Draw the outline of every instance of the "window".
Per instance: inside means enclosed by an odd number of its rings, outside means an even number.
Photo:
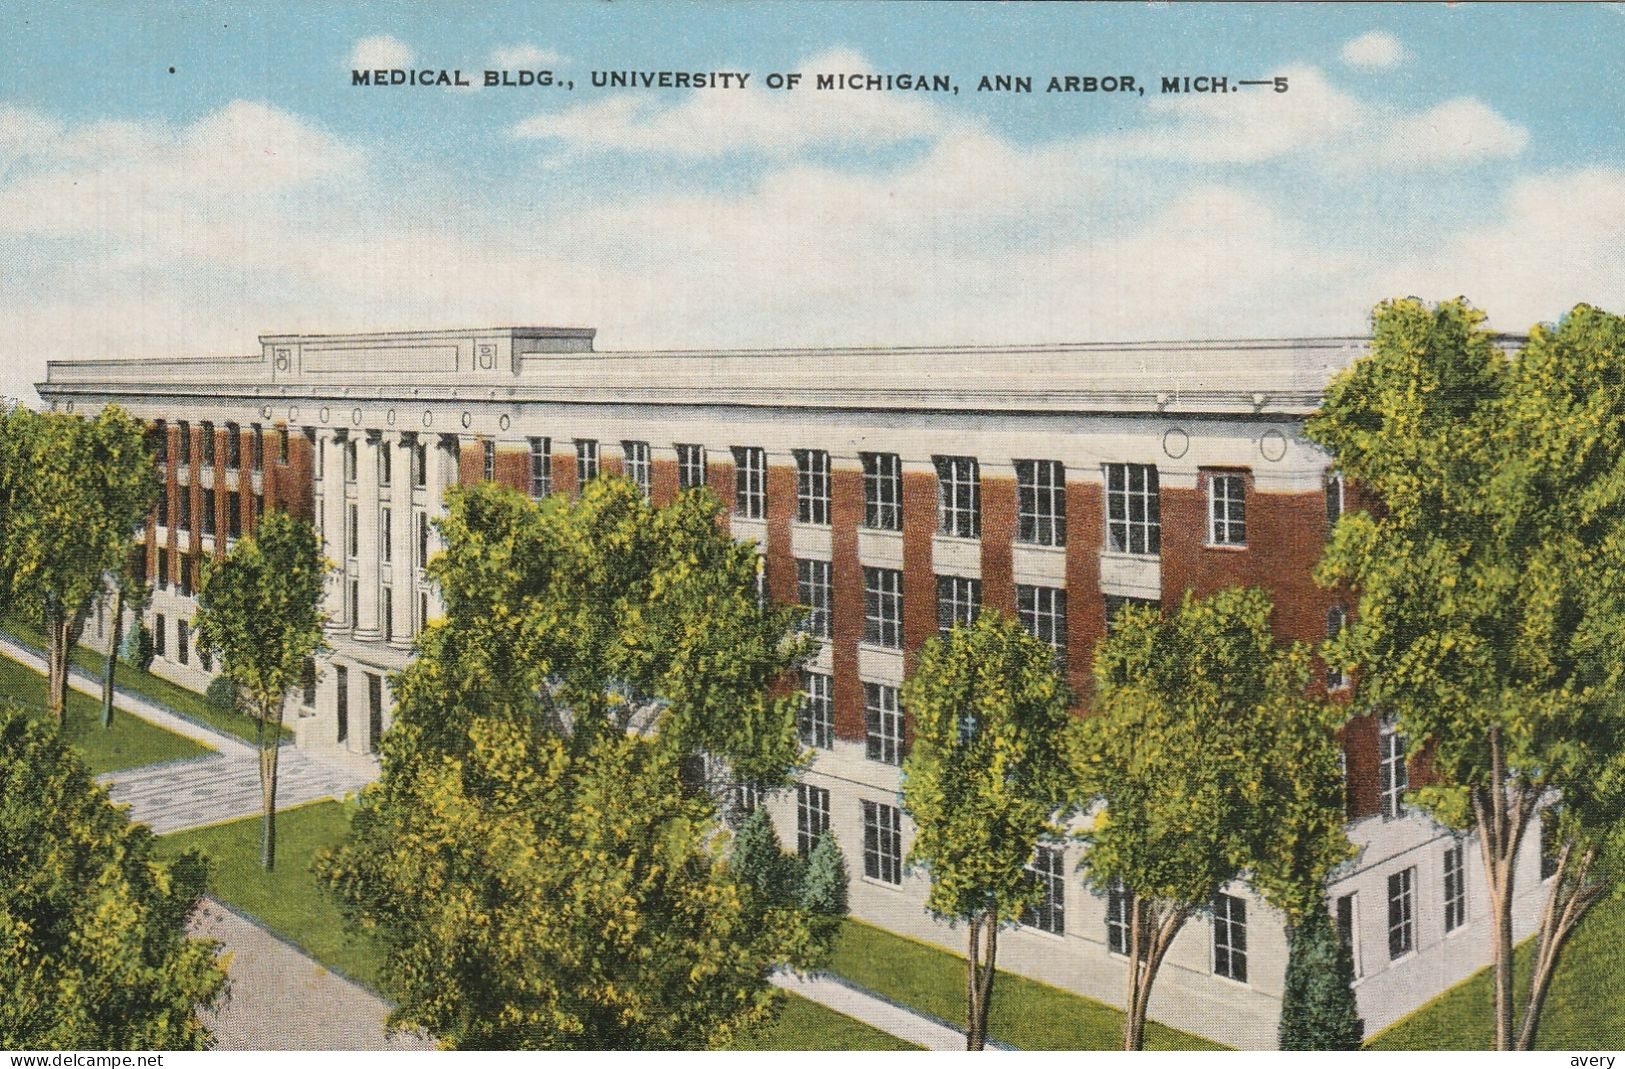
[[[900,531],[902,527],[901,517],[902,483],[900,457],[895,453],[863,453],[861,457],[864,471],[865,503],[864,526],[870,529]]]
[[[1333,605],[1326,612],[1326,639],[1328,643],[1338,638],[1346,623],[1346,611],[1342,605]],[[1341,689],[1347,685],[1348,680],[1342,668],[1326,662],[1326,686],[1329,691]]]
[[[358,506],[352,502],[348,507],[347,540],[347,556],[352,559],[358,557],[359,539]]]
[[[939,633],[946,636],[954,626],[970,627],[974,624],[981,602],[981,580],[957,576],[937,576],[937,609]]]
[[[421,437],[413,442],[411,457],[412,470],[411,474],[412,486],[416,489],[426,489],[427,485],[428,461],[428,445]]]
[[[870,801],[862,801],[864,828],[864,867],[866,876],[894,884],[901,884],[901,858],[900,811],[894,807]]]
[[[390,507],[385,506],[380,508],[379,517],[379,557],[382,563],[390,563],[392,559],[392,513]]]
[[[534,499],[540,499],[552,494],[552,482],[550,440],[545,437],[531,437],[529,441],[530,465],[530,496]]]
[[[1387,882],[1388,896],[1388,935],[1390,959],[1397,959],[1414,950],[1414,896],[1415,868],[1411,867],[1390,875]]]
[[[1037,847],[1033,858],[1026,867],[1028,877],[1040,887],[1042,896],[1035,905],[1025,908],[1020,918],[1020,924],[1054,934],[1065,934],[1063,852],[1060,848],[1041,845]]]
[[[1343,476],[1335,472],[1327,472],[1324,485],[1327,526],[1328,534],[1335,526],[1345,509]]]
[[[897,687],[865,682],[866,758],[892,765],[900,765],[905,755],[904,744],[903,717],[899,707]]]
[[[1017,606],[1018,620],[1028,633],[1050,645],[1056,652],[1058,661],[1065,663],[1067,619],[1066,612],[1066,590],[1059,588],[1017,585]]]
[[[738,824],[760,807],[762,800],[762,790],[758,784],[741,782],[736,782],[728,786],[725,802],[732,823]]]
[[[181,596],[189,598],[193,596],[195,570],[195,558],[183,555],[178,561],[179,581],[179,591]]]
[[[599,478],[599,444],[597,440],[587,439],[575,439],[578,487],[584,487],[586,483]]]
[[[202,492],[202,513],[201,518],[202,534],[206,537],[213,537],[216,532],[216,496],[213,488],[204,488]]]
[[[830,458],[828,452],[821,450],[794,450],[797,472],[797,519],[799,523],[825,525],[830,523]]]
[[[189,663],[189,642],[190,638],[188,621],[178,620],[176,626],[176,632],[177,658],[179,663],[184,665]]]
[[[695,444],[677,444],[675,447],[678,459],[679,490],[685,490],[706,485],[706,466],[704,445]]]
[[[899,570],[876,568],[864,568],[865,596],[865,642],[891,648],[902,648],[902,574]]]
[[[798,579],[798,598],[801,604],[809,607],[810,611],[803,625],[805,632],[822,639],[832,638],[832,612],[831,565],[829,561],[797,559],[796,564]]]
[[[1360,975],[1360,965],[1356,935],[1357,893],[1350,893],[1339,897],[1336,902],[1335,913],[1335,923],[1340,943],[1350,955],[1353,962],[1355,976]]]
[[[251,425],[251,464],[253,472],[262,472],[264,465],[264,431],[262,425],[256,423]]]
[[[426,627],[429,616],[429,604],[427,592],[419,592],[418,609],[417,618],[415,624],[418,631],[420,632]]]
[[[651,457],[649,443],[641,441],[622,441],[625,474],[637,487],[646,501],[651,496]]]
[[[255,492],[252,499],[251,506],[251,524],[256,528],[263,515],[264,509],[264,495],[263,490]]]
[[[1403,814],[1403,798],[1408,786],[1408,772],[1405,759],[1406,744],[1404,738],[1391,723],[1380,728],[1379,739],[1379,795],[1382,816],[1386,819],[1395,819]]]
[[[354,629],[359,626],[359,582],[352,579],[349,583],[347,613],[350,628]]]
[[[278,458],[280,463],[285,464],[289,462],[289,431],[285,424],[279,430]],[[314,443],[314,432],[306,430],[306,437]]]
[[[315,658],[307,656],[303,660],[301,676],[302,705],[307,708],[313,708],[316,703],[317,675]]]
[[[766,476],[766,463],[765,450],[759,447],[732,447],[735,465],[735,514],[743,518],[760,519],[765,518]]]
[[[325,464],[324,458],[326,450],[320,446],[314,435],[314,431],[306,429],[305,433],[311,445],[313,453],[313,479],[322,480]]]
[[[391,485],[393,470],[393,447],[388,441],[379,441],[375,447],[376,455],[376,470],[377,484],[381,487],[387,487]]]
[[[226,456],[226,468],[230,470],[236,470],[240,468],[241,462],[241,435],[240,428],[237,424],[228,422],[225,426]]]
[[[1157,468],[1151,464],[1106,464],[1107,488],[1107,548],[1114,552],[1142,555],[1160,555],[1160,515]]]
[[[1112,595],[1105,595],[1105,629],[1107,634],[1111,634],[1114,629],[1114,624],[1119,614],[1124,609],[1130,607],[1145,608],[1160,613],[1160,600]]]
[[[495,470],[495,444],[493,439],[483,437],[481,441],[482,463],[482,479],[488,482],[494,480]]]
[[[160,419],[154,422],[152,431],[155,450],[155,464],[160,467],[167,467],[169,455],[167,426],[165,421]]]
[[[392,588],[384,585],[380,590],[380,615],[382,627],[382,637],[385,642],[392,641],[394,637],[393,622],[393,607]]]
[[[358,441],[354,439],[347,439],[345,443],[345,481],[352,483],[356,481],[358,468]]]
[[[167,484],[167,479],[161,478],[158,483],[156,504],[155,508],[158,525],[167,527],[170,523],[169,512],[169,498]]]
[[[336,694],[337,741],[342,743],[347,741],[348,733],[348,711],[349,705],[348,682],[348,669],[342,665],[335,666]]]
[[[228,538],[235,539],[241,536],[241,499],[239,491],[232,490],[227,492],[226,513]]]
[[[167,549],[158,549],[157,554],[157,575],[156,579],[158,590],[168,589],[170,579],[169,570],[169,554]]]
[[[804,858],[810,853],[818,838],[828,832],[830,820],[830,798],[828,790],[803,784],[797,784],[797,851]]]
[[[1057,460],[1017,460],[1015,464],[1017,476],[1017,542],[1050,546],[1064,546],[1066,542],[1065,467]]]
[[[417,511],[415,515],[416,521],[416,536],[417,548],[416,567],[421,570],[426,567],[429,555],[429,529],[428,514],[424,511]]]
[[[1464,875],[1464,854],[1462,844],[1458,841],[1446,847],[1443,857],[1443,871],[1444,925],[1447,933],[1464,925],[1466,917],[1466,897]]]
[[[1131,934],[1130,897],[1121,881],[1113,880],[1108,888],[1106,922],[1108,948],[1110,952],[1127,956],[1129,952]]]
[[[182,486],[178,495],[178,525],[183,529],[191,531],[192,527],[192,494],[190,486]]]
[[[1214,963],[1214,974],[1242,982],[1247,982],[1246,902],[1240,898],[1225,894],[1215,896],[1213,911]]]
[[[801,740],[806,746],[833,750],[834,724],[831,677],[827,674],[812,672],[802,672],[803,694],[798,726]]]
[[[1245,509],[1245,477],[1235,473],[1209,473],[1207,477],[1208,491],[1208,534],[1210,545],[1242,546],[1246,544]]]
[[[179,455],[178,464],[182,466],[189,466],[191,459],[191,435],[189,421],[182,420],[177,423],[177,442]]]
[[[213,422],[205,421],[200,424],[200,451],[202,464],[212,466],[215,460],[215,434]]]
[[[166,619],[163,614],[156,614],[154,618],[153,633],[153,644],[157,655],[161,657],[167,657],[167,638]]]
[[[947,536],[970,538],[980,538],[979,468],[976,459],[971,457],[935,457],[938,480],[938,533]]]

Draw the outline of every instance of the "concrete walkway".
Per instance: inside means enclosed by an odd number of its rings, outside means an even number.
[[[935,1051],[965,1051],[965,1033],[939,1019],[918,1013],[828,974],[801,976],[782,972],[773,978],[773,983],[780,988],[923,1048]],[[989,1040],[986,1048],[1005,1050],[1013,1049]]]

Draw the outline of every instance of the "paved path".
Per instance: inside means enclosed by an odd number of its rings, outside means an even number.
[[[916,1012],[827,974],[802,976],[781,972],[772,979],[776,986],[928,1050],[964,1052],[965,1048],[965,1033],[942,1021]],[[986,1044],[989,1049],[1012,1049],[990,1041]]]

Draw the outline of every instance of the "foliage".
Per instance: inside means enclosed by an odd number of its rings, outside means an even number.
[[[734,837],[731,856],[731,866],[737,880],[743,885],[751,887],[764,901],[777,906],[785,906],[796,901],[803,879],[803,865],[800,858],[783,850],[767,811],[759,806],[743,822]]]
[[[140,424],[116,406],[109,405],[93,418],[16,409],[6,419],[0,441],[0,499],[6,513],[0,545],[0,571],[8,576],[13,609],[46,633],[49,661],[49,703],[60,719],[65,716],[69,653],[92,600],[104,590],[107,574],[123,575],[129,563],[133,533],[149,514],[158,493],[153,464]]]
[[[809,852],[799,890],[798,899],[802,908],[814,917],[843,918],[848,912],[849,875],[843,854],[834,835],[826,833],[820,835]]]
[[[276,779],[286,692],[301,680],[305,661],[323,648],[321,600],[325,568],[317,536],[309,523],[275,509],[263,515],[255,531],[239,540],[222,562],[206,567],[194,622],[197,648],[220,656],[222,678],[229,681],[258,723],[263,812],[262,863],[266,869],[274,868]]]
[[[1579,917],[1616,883],[1620,855],[1614,838],[1625,762],[1625,667],[1616,654],[1625,638],[1625,382],[1625,321],[1593,308],[1578,305],[1556,328],[1535,327],[1524,350],[1512,360],[1482,327],[1483,315],[1460,300],[1429,307],[1408,299],[1378,306],[1371,352],[1335,379],[1307,432],[1335,455],[1342,471],[1381,503],[1378,510],[1349,512],[1340,522],[1316,576],[1359,591],[1357,612],[1326,656],[1360,672],[1359,709],[1394,715],[1411,748],[1427,752],[1437,782],[1414,792],[1414,800],[1444,824],[1476,830],[1490,892],[1497,1050],[1529,1044],[1557,951]],[[1555,881],[1523,1025],[1514,1031],[1511,912],[1518,847],[1539,808],[1555,790],[1563,799],[1564,875]]]
[[[141,618],[137,617],[120,646],[118,656],[123,662],[139,670],[147,671],[155,655],[151,633]]]
[[[1364,1037],[1364,1023],[1358,1013],[1352,985],[1355,977],[1351,951],[1340,942],[1328,913],[1323,909],[1308,913],[1290,928],[1288,960],[1279,1029],[1279,1044],[1281,1050],[1358,1050]]]
[[[214,1005],[225,990],[226,976],[214,959],[214,944],[185,937],[185,921],[203,890],[207,869],[201,857],[190,853],[166,863],[154,859],[152,836],[115,809],[65,742],[15,709],[0,710],[0,871],[7,873],[0,885],[0,1045],[9,1049],[206,1049],[211,1039],[196,1010]]]
[[[915,671],[903,688],[902,702],[914,718],[914,745],[903,766],[903,805],[917,826],[909,861],[926,869],[932,881],[926,904],[935,915],[968,924],[968,1049],[982,1049],[995,970],[997,926],[1016,920],[1041,892],[1026,870],[1042,837],[1061,834],[1051,821],[1068,796],[1069,780],[1064,738],[1070,723],[1070,693],[1056,670],[1053,649],[998,612],[983,611],[972,626],[926,642]]]
[[[218,712],[224,714],[235,713],[240,710],[241,702],[238,686],[226,675],[217,675],[207,686],[204,696],[205,702]]]
[[[1309,651],[1300,644],[1278,649],[1270,628],[1271,603],[1262,590],[1231,588],[1202,599],[1189,595],[1166,621],[1151,609],[1130,607],[1115,618],[1113,631],[1095,652],[1098,715],[1083,721],[1076,757],[1082,797],[1099,803],[1080,868],[1095,888],[1124,887],[1130,954],[1124,1040],[1126,1049],[1140,1049],[1150,990],[1164,955],[1188,917],[1207,907],[1228,883],[1247,876],[1289,916],[1316,901],[1329,870],[1353,854],[1343,832],[1334,739],[1341,717],[1333,705],[1308,697]]]

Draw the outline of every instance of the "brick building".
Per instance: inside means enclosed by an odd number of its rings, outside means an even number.
[[[447,487],[491,478],[536,496],[574,492],[582,480],[614,472],[636,479],[657,505],[691,485],[709,485],[726,504],[732,534],[762,546],[765,586],[774,598],[811,605],[821,650],[804,674],[803,738],[818,759],[796,788],[766,800],[788,844],[832,829],[848,857],[856,917],[957,950],[961,938],[923,912],[925,878],[904,868],[912,830],[900,812],[898,768],[909,734],[896,691],[925,640],[983,605],[1005,610],[1058,649],[1075,690],[1087,695],[1089,657],[1116,607],[1129,600],[1161,603],[1239,583],[1270,589],[1279,637],[1317,643],[1340,624],[1346,606],[1310,579],[1330,523],[1353,499],[1301,429],[1331,375],[1362,353],[1365,339],[816,350],[594,352],[592,329],[517,328],[356,335],[263,336],[261,353],[245,358],[52,362],[38,392],[54,408],[87,412],[117,402],[156,428],[163,492],[145,539],[154,595],[145,613],[162,675],[201,689],[212,672],[189,641],[200,558],[219,554],[268,507],[283,507],[315,521],[338,568],[325,595],[332,651],[290,703],[297,744],[365,756],[391,721],[389,674],[405,665],[416,633],[439,609],[421,566],[437,550],[432,523]],[[1422,772],[1390,727],[1360,718],[1345,733],[1350,833],[1363,854],[1330,889],[1340,928],[1356,953],[1359,1006],[1374,1032],[1488,962],[1488,924],[1478,850],[1400,806],[1406,784]],[[1181,933],[1155,985],[1153,1018],[1239,1047],[1273,1047],[1287,952],[1278,916],[1239,885]],[[1040,851],[1033,870],[1049,891],[1044,906],[1001,940],[1001,966],[1118,1005],[1124,983],[1119,902],[1080,883],[1072,849]],[[1532,841],[1519,878],[1518,935],[1534,930],[1541,852]]]

